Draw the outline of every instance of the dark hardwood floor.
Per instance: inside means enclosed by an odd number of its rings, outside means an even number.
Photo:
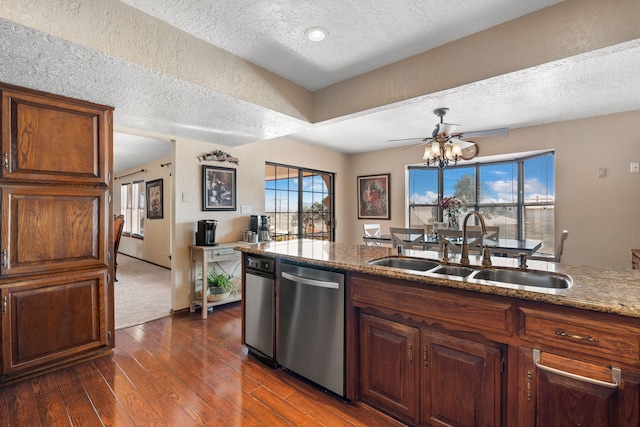
[[[204,321],[199,312],[183,314],[116,331],[116,350],[113,356],[99,359],[0,389],[0,426],[193,426],[197,425],[224,426],[401,426],[398,422],[365,405],[345,403],[314,388],[279,369],[273,370],[248,357],[246,349],[241,343],[240,303],[217,307]]]

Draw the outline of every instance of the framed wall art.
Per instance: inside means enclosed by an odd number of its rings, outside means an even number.
[[[163,179],[159,179],[155,180],[146,182],[146,189],[147,211],[146,217],[149,219],[163,219]]]
[[[358,205],[358,219],[371,219],[390,220],[390,190],[389,186],[390,182],[390,174],[381,174],[379,175],[357,176],[357,183]]]
[[[202,211],[221,211],[225,210],[232,211],[236,211],[236,169],[205,165],[202,165]]]

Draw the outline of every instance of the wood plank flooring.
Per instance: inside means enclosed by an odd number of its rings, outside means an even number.
[[[217,308],[203,321],[199,312],[183,314],[116,331],[116,348],[113,356],[99,359],[0,389],[0,426],[218,426],[398,426],[402,424],[363,404],[343,402],[320,391],[279,369],[273,370],[248,357],[246,349],[241,343],[241,313],[239,302]]]

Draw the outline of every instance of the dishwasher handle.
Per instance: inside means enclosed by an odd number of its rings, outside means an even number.
[[[286,272],[281,272],[282,277],[287,279],[291,281],[307,285],[325,288],[335,289],[339,289],[340,284],[337,282],[318,280],[311,279],[294,275]]]

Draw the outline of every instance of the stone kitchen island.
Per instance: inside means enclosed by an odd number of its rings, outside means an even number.
[[[568,289],[545,289],[535,292],[500,286],[467,278],[370,265],[368,261],[396,255],[391,248],[301,240],[237,247],[244,253],[275,258],[277,275],[280,263],[292,263],[345,272],[345,375],[346,397],[353,401],[362,401],[411,425],[515,426],[638,425],[640,394],[640,272],[587,266],[573,266],[535,261],[527,261],[528,269],[571,276],[574,284]],[[411,250],[403,256],[440,260],[443,256],[436,252]],[[518,268],[518,259],[492,257],[493,267]],[[470,256],[471,267],[481,265],[480,257]],[[459,255],[449,258],[452,265],[460,262]]]

